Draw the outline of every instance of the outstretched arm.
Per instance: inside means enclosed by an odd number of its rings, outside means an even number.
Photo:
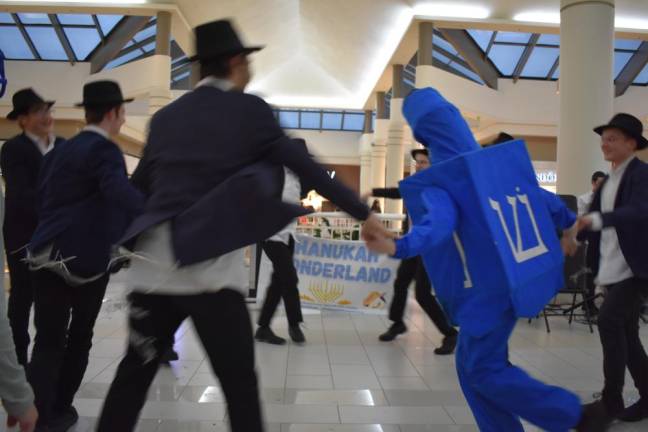
[[[541,188],[541,195],[550,214],[556,228],[562,230],[561,245],[564,255],[572,255],[578,250],[578,243],[576,239],[577,232],[576,216],[564,203],[557,195]]]
[[[375,252],[388,254],[402,259],[420,255],[450,238],[457,225],[457,210],[455,204],[446,192],[438,188],[432,188],[425,191],[422,196],[423,204],[426,210],[426,214],[421,222],[413,227],[407,235],[397,240],[389,239],[377,239],[367,242],[368,247]]]

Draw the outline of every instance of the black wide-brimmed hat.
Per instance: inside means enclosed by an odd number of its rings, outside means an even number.
[[[13,107],[12,111],[7,116],[7,120],[16,120],[20,115],[27,114],[34,107],[42,105],[46,105],[50,108],[56,102],[52,101],[46,101],[41,97],[31,88],[27,88],[18,91],[14,94],[12,99]]]
[[[203,24],[195,28],[195,40],[196,54],[188,59],[191,61],[204,60],[221,57],[238,55],[239,54],[249,54],[263,49],[263,46],[258,46],[248,47],[244,46],[235,29],[229,20],[219,20]]]
[[[414,160],[418,154],[423,155],[427,157],[429,157],[429,153],[427,149],[422,149],[418,148],[420,149],[413,149],[411,152],[411,156]]]
[[[614,128],[619,129],[636,140],[637,142],[637,149],[644,149],[648,147],[648,140],[643,135],[643,124],[639,119],[632,115],[625,113],[619,113],[612,118],[608,124],[599,126],[593,129],[597,134],[602,135],[603,131],[610,128]]]
[[[119,85],[117,82],[108,80],[102,80],[100,81],[96,81],[85,84],[83,88],[83,101],[74,105],[79,106],[96,106],[121,104],[131,102],[135,99],[132,98],[124,99]]]

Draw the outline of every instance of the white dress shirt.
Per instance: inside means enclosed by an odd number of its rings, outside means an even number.
[[[81,130],[83,131],[87,131],[96,133],[108,140],[110,140],[110,136],[108,132],[104,129],[96,125],[87,125]]]
[[[590,191],[577,197],[577,204],[578,216],[585,215],[588,211],[590,206],[593,199],[594,193],[593,191]]]
[[[55,134],[49,134],[46,141],[38,136],[30,132],[25,130],[25,135],[34,143],[41,154],[44,155],[51,151],[53,149],[56,138]]]
[[[601,231],[600,252],[600,262],[598,276],[596,281],[598,285],[611,285],[633,277],[634,275],[627,262],[621,250],[617,233],[616,228],[612,227],[603,228],[602,214],[598,212],[594,212],[587,215],[592,221],[592,230],[597,231]],[[602,187],[601,196],[601,213],[607,213],[613,211],[619,187],[623,176],[629,164],[634,158],[634,155],[610,171],[609,177]]]
[[[297,176],[287,168],[284,168],[285,176],[284,185],[282,195],[282,201],[292,204],[299,205],[300,201],[299,199],[301,194],[301,185]],[[280,242],[289,245],[290,237],[296,235],[297,219],[296,219],[268,240]]]
[[[138,237],[134,250],[131,255],[131,265],[126,271],[126,277],[130,282],[132,291],[144,293],[167,295],[194,295],[207,292],[215,292],[224,288],[235,289],[247,297],[249,286],[249,275],[245,265],[245,249],[241,248],[215,258],[207,260],[191,265],[179,267],[175,258],[172,246],[171,233],[171,221],[166,221],[147,230]],[[231,82],[210,77],[199,82],[197,86],[213,86],[225,91],[230,90],[233,86]],[[234,205],[237,203],[224,203],[224,205]],[[215,225],[214,229],[224,229]]]

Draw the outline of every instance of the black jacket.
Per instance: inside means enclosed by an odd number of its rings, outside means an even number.
[[[7,253],[11,253],[27,245],[37,225],[37,198],[38,178],[43,159],[43,155],[32,140],[23,133],[16,136],[4,143],[0,157],[0,165],[5,183],[6,193],[5,215],[3,230]],[[57,137],[54,143],[55,147],[65,140]]]
[[[211,86],[201,86],[158,111],[151,120],[149,137],[141,160],[131,180],[148,197],[144,213],[134,221],[121,241],[130,242],[144,231],[164,221],[172,220],[172,244],[176,258],[182,266],[206,260],[270,237],[306,211],[300,207],[281,203],[284,165],[321,194],[358,219],[367,219],[368,209],[351,190],[329,177],[324,169],[310,158],[305,148],[292,142],[280,128],[269,106],[259,97],[237,92],[226,92]]]
[[[617,233],[621,250],[630,268],[636,277],[648,280],[648,165],[635,157],[628,165],[621,180],[615,201],[613,211],[602,213],[603,227],[614,227]],[[600,232],[590,232],[586,234],[589,241],[589,247],[592,253],[593,273],[597,275],[600,258]],[[598,189],[593,198],[590,208],[590,212],[601,212],[601,193],[608,179],[603,183]]]
[[[123,154],[115,143],[94,132],[84,131],[59,145],[45,157],[41,171],[38,194],[39,204],[39,221],[28,249],[36,254],[51,243],[53,256],[58,253],[64,258],[75,257],[66,264],[71,272],[79,276],[92,276],[107,271],[112,246],[116,244],[132,220],[143,208],[144,196],[129,183]]]
[[[372,196],[375,197],[385,198],[392,199],[402,199],[402,197],[399,188],[395,187],[390,188],[376,188],[372,189]],[[409,228],[410,220],[404,208],[405,213],[407,217],[404,220],[402,226],[402,232],[405,234],[409,232]]]

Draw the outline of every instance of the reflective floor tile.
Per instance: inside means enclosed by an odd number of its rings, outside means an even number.
[[[429,389],[427,385],[423,379],[418,376],[413,377],[379,377],[380,384],[384,390],[394,390],[398,389],[403,390],[427,390]]]
[[[364,425],[341,425],[327,424],[318,425],[308,424],[295,424],[289,425],[283,424],[281,432],[399,432],[399,428],[397,426],[372,424]]]
[[[352,424],[356,423],[365,424],[373,422],[381,424],[399,425],[400,424],[440,424],[451,425],[455,423],[442,407],[370,407],[348,406],[339,407],[342,424]]]
[[[340,419],[337,406],[323,405],[286,405],[264,404],[263,409],[266,421],[273,423],[339,423]]]
[[[387,400],[382,391],[378,390],[345,390],[323,391],[302,390],[286,389],[285,403],[299,405],[303,404],[338,405],[380,406],[388,405]]]
[[[395,406],[459,406],[468,405],[460,389],[456,391],[448,390],[444,391],[436,390],[424,391],[402,390],[384,390],[385,395],[390,405]]]
[[[286,389],[333,389],[333,381],[331,376],[320,376],[288,375],[286,381]]]

